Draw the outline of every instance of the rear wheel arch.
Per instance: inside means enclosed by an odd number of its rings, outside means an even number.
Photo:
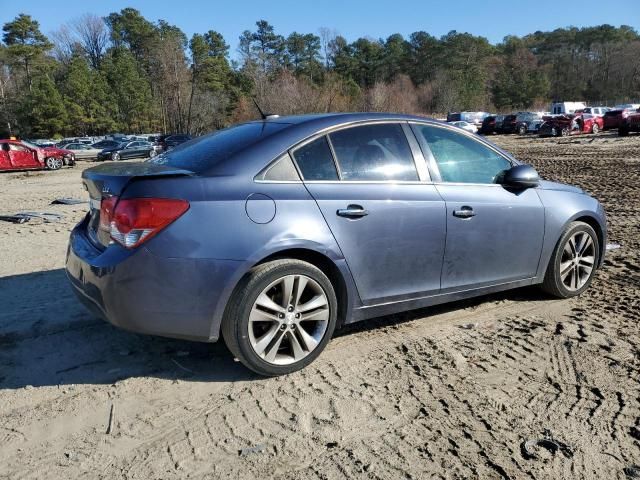
[[[292,248],[273,253],[254,264],[251,268],[255,267],[262,264],[276,260],[288,259],[299,260],[309,263],[322,271],[329,279],[334,288],[338,303],[338,314],[337,318],[336,329],[340,328],[344,323],[346,317],[348,306],[348,291],[346,281],[341,271],[331,259],[325,255],[317,251],[303,248]]]

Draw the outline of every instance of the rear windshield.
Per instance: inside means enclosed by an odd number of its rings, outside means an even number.
[[[222,160],[289,126],[287,123],[253,122],[238,125],[209,134],[189,141],[153,158],[149,162],[162,165],[166,165],[199,173],[205,172]]]

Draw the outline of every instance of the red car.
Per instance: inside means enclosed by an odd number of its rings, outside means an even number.
[[[634,112],[630,113],[625,119],[623,123],[619,126],[618,130],[619,136],[625,136],[632,132],[640,132],[640,108]]]
[[[609,111],[604,114],[604,121],[603,130],[617,129],[624,123],[626,118],[640,107],[640,105],[630,104],[625,105],[619,105],[614,109]]]
[[[578,114],[576,115],[561,115],[550,117],[549,116],[543,117],[544,123],[540,126],[539,133],[540,136],[564,136],[587,133],[597,134],[603,127],[603,118],[589,114]]]
[[[7,139],[0,139],[0,171],[7,170],[46,169],[55,170],[60,169],[63,165],[67,165],[71,166],[75,164],[75,158],[73,152],[55,147],[47,147],[43,148],[29,142],[23,140]]]

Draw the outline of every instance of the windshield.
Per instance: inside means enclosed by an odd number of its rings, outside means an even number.
[[[204,172],[222,160],[285,128],[291,124],[270,122],[251,122],[237,125],[188,141],[148,161],[156,164],[165,165],[188,170],[198,173]]]
[[[32,143],[25,140],[22,140],[22,144],[28,147],[28,148],[35,149],[39,149],[40,147]]]

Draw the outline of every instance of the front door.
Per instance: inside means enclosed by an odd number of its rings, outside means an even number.
[[[317,202],[349,266],[363,304],[370,305],[437,293],[440,289],[440,275],[445,237],[445,206],[434,185],[423,181],[417,171],[412,152],[402,125],[398,123],[378,123],[347,128],[319,138],[296,149],[293,153],[308,189]]]
[[[496,182],[502,173],[512,166],[511,161],[497,151],[470,135],[446,127],[416,124],[412,126],[420,142],[428,151],[432,167],[441,178],[436,188],[446,203],[447,234],[441,282],[442,292],[500,284],[535,277],[543,243],[544,227],[544,209],[535,189],[508,190]]]
[[[13,168],[10,161],[9,152],[10,147],[8,142],[2,142],[0,145],[0,170],[5,170]]]
[[[24,168],[32,168],[38,166],[39,164],[36,159],[35,153],[31,150],[25,146],[13,143],[9,143],[9,149],[10,147],[9,153],[10,161],[13,167],[17,169]]]

